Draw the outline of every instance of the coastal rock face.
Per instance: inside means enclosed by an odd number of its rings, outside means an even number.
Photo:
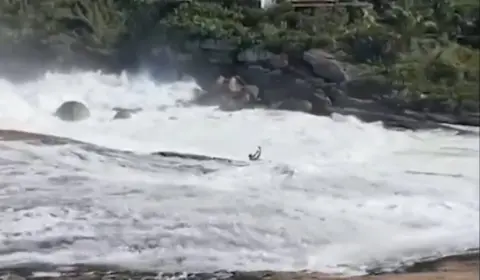
[[[90,112],[86,105],[80,102],[76,101],[68,101],[66,102],[65,102],[56,110],[55,115],[59,118],[64,121],[79,121],[84,120],[90,117]]]
[[[319,49],[312,49],[304,52],[303,58],[307,63],[311,65],[314,73],[319,77],[323,78],[329,82],[338,83],[344,82],[348,79],[348,75],[343,69],[340,63],[336,61],[333,55],[323,50]]]
[[[224,111],[235,111],[255,107],[262,107],[315,114],[319,116],[329,116],[333,113],[354,116],[365,122],[382,122],[387,128],[408,129],[416,130],[421,129],[446,128],[442,123],[475,125],[479,123],[477,115],[462,115],[446,114],[443,108],[437,108],[441,114],[423,111],[424,105],[414,105],[420,102],[405,102],[407,92],[397,90],[384,76],[366,76],[358,75],[361,71],[354,65],[340,61],[332,54],[322,49],[312,49],[304,52],[301,57],[291,57],[285,53],[274,54],[258,46],[237,53],[237,61],[212,62],[211,56],[233,57],[231,46],[212,42],[207,44],[198,44],[198,50],[191,52],[201,54],[201,59],[193,57],[195,67],[183,67],[196,80],[202,89],[197,92],[194,103],[198,105],[215,106]],[[203,65],[197,61],[206,61]]]
[[[198,105],[209,106],[219,106],[218,108],[223,111],[235,111],[243,109],[247,107],[257,99],[259,94],[259,90],[257,86],[244,84],[239,81],[239,77],[231,77],[228,79],[220,75],[208,88],[208,90],[197,90],[193,102]]]
[[[343,85],[343,89],[348,96],[360,99],[371,99],[373,98],[380,99],[384,96],[390,95],[394,90],[391,84],[383,77],[376,76],[378,77],[369,77],[353,79],[345,82]]]
[[[288,99],[279,104],[280,105],[276,108],[282,110],[284,110],[295,111],[309,113],[312,111],[312,105],[309,101],[297,99]]]
[[[478,91],[478,49],[466,46],[457,40],[461,34],[475,34],[467,29],[467,21],[477,22],[477,16],[452,8],[446,3],[434,6],[435,13],[446,16],[433,19],[427,10],[411,6],[407,9],[394,2],[373,2],[373,12],[370,3],[354,3],[358,10],[354,13],[347,8],[333,12],[329,9],[313,9],[307,13],[305,9],[286,3],[279,4],[271,9],[265,10],[243,2],[232,6],[226,3],[196,2],[178,6],[162,23],[162,28],[176,35],[166,35],[172,48],[179,52],[186,52],[192,55],[191,61],[183,64],[182,69],[197,81],[203,92],[196,100],[197,104],[219,106],[223,110],[232,111],[251,108],[256,106],[303,112],[320,116],[329,116],[333,113],[352,115],[366,122],[381,122],[390,127],[405,129],[421,129],[442,128],[442,122],[453,124],[478,124],[478,99],[475,95]],[[220,86],[212,86],[220,75],[227,81]],[[240,86],[233,90],[227,84],[234,78]],[[450,32],[457,34],[441,42],[442,35]],[[453,23],[446,19],[457,16],[458,22]],[[457,25],[457,32],[450,28],[443,27]]]
[[[310,100],[309,100],[312,105],[311,113],[316,115],[323,116],[329,116],[331,111],[332,103],[329,97],[325,95],[326,94],[322,91],[318,91],[311,96]]]

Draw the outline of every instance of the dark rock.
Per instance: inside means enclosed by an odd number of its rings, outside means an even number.
[[[242,91],[243,87],[240,83],[237,77],[231,77],[228,81],[228,90],[233,93],[237,93]]]
[[[250,65],[245,67],[241,66],[242,67],[237,67],[237,73],[246,83],[250,84],[255,85],[261,89],[268,89],[271,83],[271,80],[273,76],[271,71],[258,65]]]
[[[468,114],[473,113],[479,114],[480,112],[480,103],[479,101],[469,100],[465,100],[461,102],[458,105],[458,110],[462,112],[464,112]]]
[[[217,105],[221,104],[224,100],[227,94],[231,94],[230,86],[228,81],[223,76],[219,76],[216,80],[207,86],[205,87],[209,90],[196,90],[194,99],[193,103],[198,105],[209,106]]]
[[[116,112],[121,111],[127,111],[133,113],[137,113],[142,111],[142,108],[139,107],[135,108],[131,108],[117,107],[113,107],[112,110]]]
[[[234,59],[241,63],[227,62],[235,52],[230,42],[210,40],[198,43],[195,47],[200,49],[201,55],[192,63],[193,75],[203,90],[197,94],[194,103],[202,105],[219,105],[220,110],[233,111],[260,106],[277,109],[306,112],[322,116],[329,116],[333,112],[355,116],[366,122],[382,122],[388,127],[406,129],[418,129],[441,128],[440,123],[479,125],[479,117],[465,114],[465,110],[461,110],[462,114],[454,113],[454,108],[449,104],[420,99],[412,102],[407,98],[407,92],[395,89],[390,82],[381,76],[362,76],[363,71],[357,66],[336,60],[335,56],[321,49],[311,49],[298,56],[291,54],[274,54],[258,46],[239,52]],[[233,77],[228,79],[223,77],[219,83],[218,76]],[[422,110],[429,107],[428,113]],[[448,115],[442,112],[451,112]]]
[[[323,78],[314,77],[310,77],[308,80],[309,83],[316,88],[320,88],[320,89],[326,86],[326,84],[327,84]]]
[[[291,94],[292,93],[285,89],[266,89],[264,90],[263,90],[260,96],[261,100],[262,100],[263,104],[271,105],[282,101],[283,100],[288,99]]]
[[[314,94],[316,89],[310,83],[305,80],[301,79],[296,79],[295,78],[293,86],[292,84],[288,85],[290,86],[290,90],[295,93],[295,97],[300,98],[307,99]]]
[[[312,107],[311,113],[315,114],[316,115],[326,116],[330,115],[331,111],[332,103],[328,97],[323,93],[323,92],[319,91],[318,92],[313,94],[310,100]]]
[[[208,60],[210,63],[217,64],[229,64],[233,63],[233,60],[230,54],[228,53],[223,52],[219,52],[211,51],[208,55]]]
[[[56,116],[62,120],[67,121],[79,121],[84,120],[90,117],[90,112],[86,105],[80,102],[76,101],[69,101],[65,102],[56,110],[55,115]]]
[[[335,85],[330,83],[325,83],[323,87],[321,88],[325,95],[330,99],[334,106],[342,106],[341,103],[347,97],[345,93]]]
[[[305,62],[311,65],[314,73],[319,77],[323,78],[331,82],[336,83],[341,83],[347,80],[349,75],[344,71],[342,66],[331,54],[319,49],[311,49],[311,50],[304,52],[303,58]]]
[[[423,121],[411,117],[405,116],[401,116],[393,114],[379,112],[375,112],[353,108],[335,108],[331,111],[344,115],[351,115],[356,117],[362,121],[370,123],[373,122],[381,122],[387,128],[405,129],[412,130],[418,130],[441,129],[452,131],[461,134],[475,134],[464,130],[451,127],[427,120]]]
[[[257,63],[271,59],[274,55],[274,54],[270,52],[265,50],[264,48],[257,46],[245,50],[240,52],[237,56],[237,60],[240,62],[249,63]]]
[[[295,111],[304,112],[308,113],[312,111],[312,103],[306,100],[294,99],[289,99],[280,103],[276,108],[282,110]]]
[[[209,156],[194,154],[182,153],[157,151],[159,152],[154,152],[150,154],[163,157],[174,158],[190,159],[198,161],[214,161],[227,163],[232,164],[244,164],[244,162],[237,161],[225,158],[224,158]]]
[[[338,95],[335,104],[336,107],[345,108],[354,108],[362,110],[367,110],[372,112],[389,113],[395,113],[394,111],[378,102],[371,100],[366,100],[354,98],[346,96]]]
[[[457,115],[449,114],[442,114],[430,113],[426,113],[425,115],[426,119],[433,121],[438,122],[457,125],[474,126],[480,126],[480,115],[478,114],[466,114],[455,116]]]
[[[275,69],[281,69],[287,67],[289,64],[288,60],[288,56],[285,54],[274,54],[268,61],[268,65]]]
[[[245,99],[240,99],[226,98],[222,98],[221,101],[219,108],[220,110],[229,112],[233,111],[237,111],[246,108],[246,107],[248,103]]]
[[[304,80],[295,78],[287,75],[284,75],[282,80],[276,81],[273,83],[271,87],[264,91],[261,96],[263,101],[267,104],[274,104],[289,98],[298,99],[308,100],[315,93],[315,88],[310,84]]]
[[[262,100],[263,103],[267,104],[271,104],[285,99],[292,95],[292,93],[301,92],[290,77],[284,75],[280,70],[270,71],[260,66],[250,66],[247,68],[242,69],[240,75],[245,81],[247,84],[254,85],[258,88],[258,99]]]
[[[342,86],[345,92],[348,96],[360,99],[379,99],[384,96],[391,96],[393,89],[391,85],[385,78],[381,77],[367,77],[365,78],[360,78],[352,80],[346,81]]]
[[[207,50],[219,51],[228,52],[234,51],[236,48],[235,44],[226,40],[224,40],[206,39],[208,40],[201,41],[198,46],[202,49]]]
[[[131,118],[134,114],[139,112],[143,110],[140,108],[128,108],[114,107],[112,110],[116,112],[113,118],[114,119],[127,119]]]
[[[214,85],[220,76],[223,76],[222,69],[219,67],[212,65],[207,66],[203,67],[201,63],[197,64],[193,64],[188,66],[188,73],[193,76],[197,85],[206,91],[210,91],[213,84]]]
[[[246,85],[245,84],[244,89],[253,99],[253,100],[257,100],[260,94],[260,91],[258,87],[254,85]]]
[[[197,105],[206,106],[212,106],[220,104],[222,101],[222,96],[218,94],[207,92],[202,92],[202,93],[196,96],[192,102]]]
[[[128,119],[132,117],[134,115],[131,112],[127,111],[117,111],[113,118],[114,120],[121,119]]]

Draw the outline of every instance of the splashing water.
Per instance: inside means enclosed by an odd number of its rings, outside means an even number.
[[[107,75],[97,72],[68,74],[48,74],[36,81],[18,85],[0,79],[0,129],[13,129],[66,137],[112,149],[136,152],[132,154],[88,150],[74,144],[58,146],[42,146],[19,142],[0,142],[0,265],[32,261],[45,261],[57,263],[86,262],[103,262],[167,270],[256,269],[310,269],[339,272],[359,272],[374,261],[391,262],[438,253],[449,253],[478,246],[479,221],[479,148],[478,137],[457,136],[444,132],[403,132],[386,130],[377,124],[365,124],[351,117],[335,116],[331,119],[299,113],[255,109],[224,113],[213,107],[184,106],[196,86],[192,81],[160,85],[147,76]],[[175,162],[147,155],[157,150],[193,153],[243,160],[259,145],[263,147],[263,160],[243,167],[214,164],[212,172],[181,168],[182,160]],[[83,101],[89,108],[92,116],[84,121],[71,123],[58,120],[52,114],[61,103],[68,100]],[[141,112],[126,120],[112,120],[114,107],[143,108]]]

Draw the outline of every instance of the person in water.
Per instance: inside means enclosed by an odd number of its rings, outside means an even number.
[[[253,154],[249,154],[248,156],[250,161],[254,161],[259,160],[259,159],[261,155],[262,150],[260,146],[258,146],[256,152]]]

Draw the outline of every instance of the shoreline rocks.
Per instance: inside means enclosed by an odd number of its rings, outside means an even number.
[[[72,144],[79,145],[86,149],[100,151],[114,151],[113,149],[98,146],[94,144],[84,142],[68,138],[51,135],[13,130],[0,130],[0,142],[5,141],[23,141],[29,144],[36,145],[49,145],[54,146]],[[248,159],[246,156],[245,161],[235,160],[227,158],[196,154],[168,151],[156,151],[146,154],[150,156],[157,156],[162,158],[191,160],[204,162],[209,161],[235,166],[244,166],[248,165]],[[114,150],[120,152],[127,154],[132,154],[132,152],[127,150]]]
[[[260,106],[273,109],[305,112],[321,116],[329,116],[333,113],[354,116],[365,122],[383,122],[387,128],[417,130],[434,129],[448,129],[444,124],[480,126],[480,113],[473,109],[469,111],[457,111],[449,105],[429,104],[427,100],[408,100],[409,93],[396,88],[384,76],[360,76],[361,69],[338,58],[333,54],[321,49],[311,49],[303,52],[303,57],[296,57],[285,53],[275,54],[257,47],[243,51],[238,56],[241,60],[216,61],[208,58],[211,56],[229,57],[232,51],[231,46],[223,50],[220,42],[214,49],[211,43],[196,50],[190,50],[192,54],[191,60],[183,61],[182,70],[195,79],[202,89],[194,103],[201,105],[219,105],[220,110],[235,111]],[[219,76],[214,73],[225,73]],[[212,48],[205,52],[206,47]]]

